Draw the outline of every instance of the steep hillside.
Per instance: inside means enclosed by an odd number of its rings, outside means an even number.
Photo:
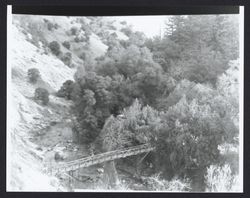
[[[52,95],[50,97],[50,104],[46,107],[40,105],[33,100],[34,91],[38,87],[43,87],[47,89],[52,93],[59,89],[62,83],[68,79],[73,79],[74,70],[67,67],[59,60],[51,55],[45,55],[35,46],[28,42],[23,34],[13,25],[13,41],[11,53],[11,79],[12,81],[9,87],[11,92],[12,99],[11,104],[12,108],[10,112],[11,118],[11,127],[8,132],[12,137],[10,141],[12,150],[11,156],[10,175],[10,190],[20,190],[31,191],[35,190],[39,191],[51,189],[52,190],[57,190],[56,182],[50,185],[53,180],[57,181],[41,173],[44,150],[37,150],[37,145],[31,143],[30,139],[35,132],[47,127],[50,122],[61,120],[63,116],[68,111],[64,111],[70,104],[63,100],[61,100]],[[35,84],[29,83],[27,77],[27,70],[30,68],[38,68],[41,74],[41,79]]]
[[[10,122],[8,130],[9,136],[8,143],[9,153],[7,186],[7,190],[14,191],[63,191],[67,186],[56,178],[46,175],[43,171],[46,163],[56,163],[54,157],[54,153],[64,150],[64,160],[70,160],[86,154],[86,148],[78,146],[72,142],[71,117],[70,110],[71,102],[55,96],[55,94],[66,80],[72,80],[77,67],[83,67],[85,60],[80,56],[85,52],[92,60],[105,54],[108,46],[104,44],[106,39],[104,35],[99,32],[101,30],[109,35],[115,32],[118,36],[118,39],[124,40],[129,39],[119,29],[123,27],[121,24],[117,30],[111,28],[113,22],[98,18],[84,17],[80,18],[74,17],[29,16],[25,15],[13,15],[11,47],[10,53],[11,59],[11,82],[9,82],[8,90],[11,95],[9,114],[9,118]],[[47,89],[50,93],[48,106],[41,105],[34,100],[34,92],[39,86],[40,87]],[[27,73],[30,68],[35,68],[39,70],[41,76],[36,83],[30,83],[28,77]],[[53,41],[59,42],[61,52],[61,56],[56,56],[49,50],[48,44]],[[62,56],[67,52],[72,54],[72,61],[70,65],[66,65],[62,60]],[[66,41],[70,43],[69,49],[62,44]],[[75,33],[72,29],[77,29]]]
[[[14,15],[14,22],[19,28],[23,33],[27,35],[29,40],[34,44],[39,47],[46,47],[50,42],[55,41],[59,43],[62,54],[66,53],[68,52],[72,54],[72,66],[84,64],[84,60],[80,57],[84,53],[91,54],[92,58],[104,55],[109,46],[104,44],[110,34],[116,33],[118,40],[127,40],[128,38],[121,30],[122,28],[127,26],[113,20],[96,17],[70,17],[62,16],[58,17],[50,16],[36,16],[18,15]],[[62,44],[65,42],[70,42],[70,50]]]

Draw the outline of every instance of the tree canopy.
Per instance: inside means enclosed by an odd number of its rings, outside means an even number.
[[[220,161],[220,153],[219,146],[225,142],[237,145],[239,108],[239,97],[238,93],[239,87],[239,62],[238,23],[237,16],[214,15],[188,16],[172,16],[166,22],[166,28],[164,38],[156,37],[148,40],[143,33],[135,32],[127,28],[123,30],[130,39],[121,42],[114,33],[103,38],[108,46],[106,54],[93,60],[90,55],[85,56],[84,65],[79,66],[74,77],[74,82],[65,82],[59,92],[73,101],[74,105],[73,109],[81,128],[79,132],[82,142],[90,143],[95,141],[97,137],[102,140],[103,150],[109,151],[123,147],[150,142],[156,147],[155,158],[154,162],[157,167],[157,171],[161,171],[168,175],[184,175],[191,169],[204,169],[210,165]]]

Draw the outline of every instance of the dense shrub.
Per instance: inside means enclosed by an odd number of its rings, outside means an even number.
[[[49,47],[53,54],[57,56],[61,53],[60,46],[60,45],[57,41],[54,41],[50,42],[48,47]]]
[[[120,24],[125,25],[128,23],[125,21],[121,21]]]
[[[120,42],[119,40],[120,44],[123,48],[127,48],[130,44],[131,43],[127,40],[120,40]]]
[[[144,47],[145,45],[146,37],[144,33],[142,32],[137,31],[135,32],[134,32],[129,35],[129,40],[128,38],[127,42],[133,45],[135,45],[139,47]]]
[[[36,88],[34,96],[34,99],[38,101],[41,101],[43,105],[47,105],[49,101],[49,93],[46,89],[42,88],[38,87],[40,88]]]
[[[83,51],[79,57],[81,59],[84,61],[85,61],[86,57],[86,53],[84,52]]]
[[[85,134],[91,133],[92,135],[96,131],[97,135],[102,128],[105,121],[111,114],[116,115],[126,107],[132,104],[133,100],[136,98],[140,98],[143,102],[143,104],[155,105],[157,97],[162,94],[163,90],[166,92],[168,91],[167,86],[169,85],[165,82],[168,78],[165,76],[161,75],[161,69],[159,65],[153,62],[150,52],[145,48],[139,48],[136,46],[131,46],[125,50],[121,48],[114,48],[106,54],[109,56],[106,61],[104,59],[100,65],[90,64],[91,68],[96,68],[96,72],[90,72],[79,78],[76,83],[79,89],[77,92],[80,96],[74,102],[77,107],[75,110],[79,121],[85,130]],[[96,101],[97,104],[92,106],[88,104],[83,100],[85,97],[89,97]],[[88,129],[87,121],[91,123],[91,128]],[[85,70],[87,71],[88,64],[85,64]],[[85,94],[86,89],[90,90]]]
[[[116,27],[113,25],[108,25],[108,28],[111,30],[116,30]]]
[[[79,35],[75,37],[74,40],[76,43],[83,42],[88,42],[89,40],[89,36],[87,36]]]
[[[54,25],[55,30],[56,28],[57,30],[59,26],[56,22]]]
[[[80,42],[80,39],[77,35],[74,39],[75,42],[78,43]]]
[[[72,61],[72,54],[70,52],[66,52],[61,58],[61,59],[64,63],[65,65],[70,66]]]
[[[104,150],[113,150],[127,146],[137,145],[150,142],[153,137],[154,139],[154,131],[156,131],[160,121],[159,117],[158,112],[149,106],[142,107],[139,101],[136,99],[133,103],[129,108],[123,110],[122,114],[116,118],[112,116],[107,119],[101,133],[101,136],[103,140],[103,146]]]
[[[66,81],[65,81],[60,89],[56,94],[58,97],[62,97],[68,99],[68,100],[72,99],[72,93],[74,86],[74,82],[72,80],[68,80]]]
[[[32,83],[36,83],[37,81],[40,77],[40,73],[38,69],[36,68],[32,68],[28,70],[28,77],[30,82]]]
[[[44,19],[42,20],[46,23],[50,21],[48,19]]]
[[[100,31],[100,33],[99,31],[96,35],[101,38],[105,37],[104,36],[104,33]]]
[[[113,33],[109,35],[115,38],[119,37],[118,36],[116,32],[113,32]]]
[[[71,35],[77,35],[78,31],[79,31],[77,27],[73,27],[69,30],[71,31]]]
[[[100,57],[96,57],[95,59],[97,62],[101,62],[105,60],[105,56],[98,56]]]
[[[54,29],[58,29],[59,25],[57,23],[53,23],[47,20],[48,21],[44,21],[47,23],[47,27],[49,31],[52,31]]]
[[[73,91],[74,111],[77,117],[77,120],[83,129],[80,134],[82,142],[89,143],[95,140],[99,133],[102,128],[106,118],[110,117],[110,110],[112,102],[112,96],[110,91],[111,87],[111,79],[108,77],[97,76],[94,72],[89,72],[81,77],[83,78],[78,78]]]
[[[132,32],[131,28],[127,27],[126,28],[122,28],[121,31],[122,32],[127,36],[129,37],[132,33]]]
[[[197,92],[195,99],[188,99],[184,95],[180,101],[175,105],[169,108],[168,111],[161,116],[162,121],[163,121],[158,132],[156,143],[158,160],[156,164],[162,166],[157,169],[161,169],[166,175],[177,174],[182,175],[189,174],[191,170],[195,169],[198,171],[204,171],[209,165],[218,163],[222,159],[218,146],[224,142],[224,141],[231,142],[237,134],[238,130],[229,115],[221,115],[221,111],[225,112],[226,106],[224,106],[223,98],[210,98],[210,93],[203,93],[203,98],[199,98]]]
[[[91,30],[89,26],[87,25],[82,25],[81,28],[85,33],[86,36],[90,36],[91,34]]]
[[[62,44],[65,48],[70,49],[71,46],[69,41],[64,41]]]
[[[53,29],[54,25],[52,22],[48,22],[47,25],[48,30],[51,31]]]

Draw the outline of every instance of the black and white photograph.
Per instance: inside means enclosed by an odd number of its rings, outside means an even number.
[[[97,16],[82,16],[26,14],[12,14],[12,7],[8,5],[7,40],[7,165],[6,192],[13,192],[186,192],[212,193],[217,192],[243,192],[243,15],[244,7],[239,7],[239,13],[215,14],[189,14]]]

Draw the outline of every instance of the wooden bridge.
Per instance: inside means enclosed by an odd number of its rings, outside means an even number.
[[[68,162],[66,162],[63,164],[55,166],[50,167],[47,169],[48,173],[53,174],[75,171],[76,170],[84,167],[88,167],[97,164],[102,163],[108,161],[112,161],[116,159],[123,158],[130,156],[136,155],[154,150],[154,149],[155,148],[148,144],[142,144],[144,145],[135,146],[122,149],[113,151],[111,151],[82,158]]]

